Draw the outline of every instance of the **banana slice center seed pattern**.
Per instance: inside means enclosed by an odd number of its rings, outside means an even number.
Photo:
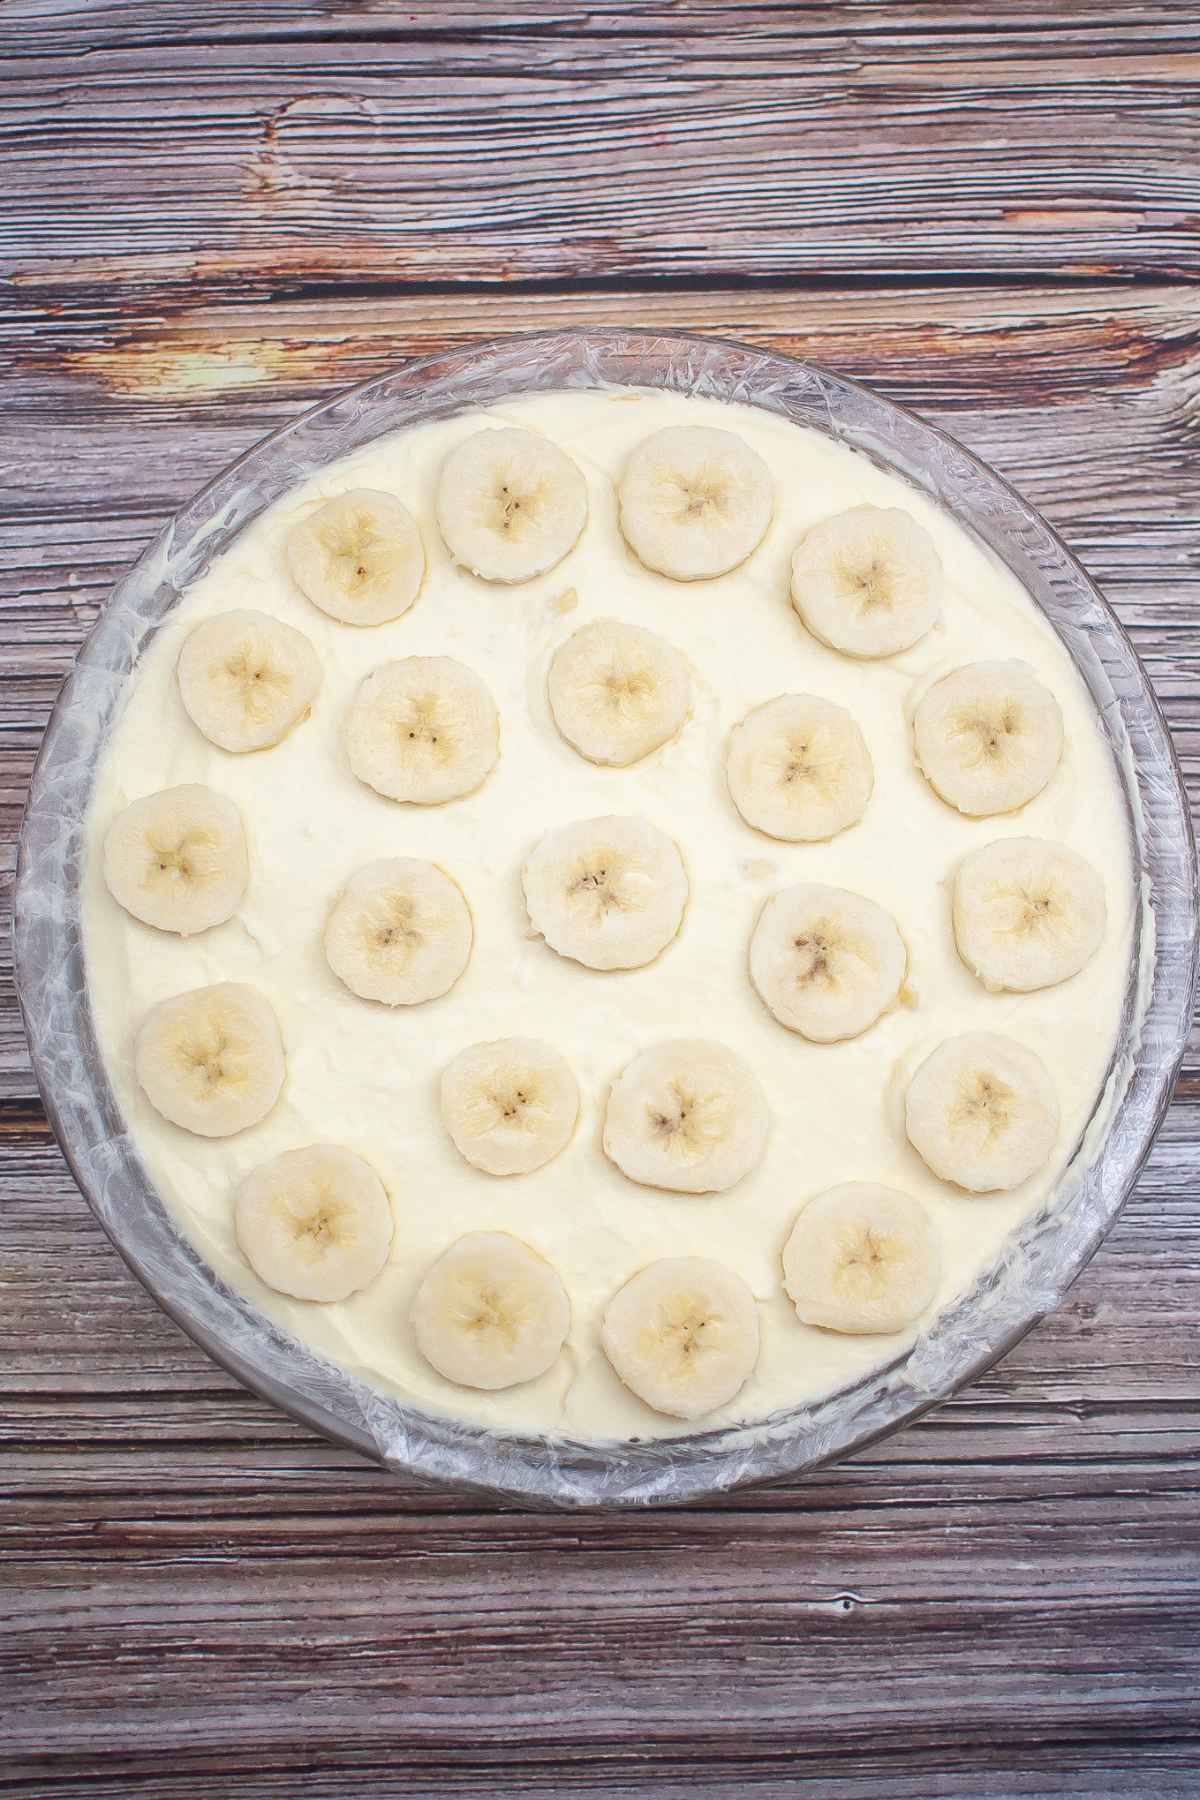
[[[234,690],[247,713],[256,723],[268,716],[276,700],[287,695],[291,684],[286,673],[247,651],[230,658],[221,668],[214,669],[212,678],[215,686]]]
[[[720,1095],[689,1090],[677,1083],[672,1083],[669,1091],[673,1104],[669,1111],[655,1106],[648,1108],[648,1116],[652,1129],[669,1147],[673,1153],[690,1163],[698,1162],[725,1136],[728,1119],[728,1108]]]
[[[894,593],[893,583],[888,567],[877,559],[861,564],[844,563],[839,573],[842,584],[858,603],[860,611],[865,614],[876,608],[885,608],[891,605]]]
[[[966,751],[976,765],[988,759],[996,759],[1008,753],[1011,742],[1022,731],[1022,718],[1016,706],[1010,703],[998,713],[975,711],[962,714],[952,723],[952,740],[966,740]]]
[[[1009,1127],[1014,1091],[994,1075],[979,1075],[964,1088],[950,1115],[953,1126],[965,1126],[986,1146]]]

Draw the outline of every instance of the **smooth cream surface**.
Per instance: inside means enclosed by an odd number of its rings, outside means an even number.
[[[258,519],[187,594],[144,658],[96,782],[83,921],[94,1012],[115,1091],[149,1172],[185,1232],[217,1271],[284,1328],[375,1384],[430,1409],[496,1426],[602,1438],[666,1435],[694,1428],[655,1414],[621,1386],[599,1347],[599,1325],[607,1298],[649,1260],[686,1253],[715,1257],[742,1274],[759,1302],[763,1343],[758,1369],[736,1400],[704,1425],[747,1421],[829,1392],[893,1358],[911,1336],[853,1337],[801,1326],[781,1286],[780,1251],[801,1204],[832,1184],[878,1180],[921,1198],[934,1218],[944,1257],[937,1311],[996,1259],[1011,1228],[1049,1197],[1097,1102],[1113,1049],[1129,967],[1134,897],[1122,796],[1094,707],[1065,650],[1017,582],[932,503],[855,453],[758,410],[661,394],[579,392],[534,397],[387,438],[333,466]],[[600,1150],[605,1097],[613,1077],[642,1048],[675,1035],[718,1038],[744,1054],[765,1084],[773,1119],[762,1165],[729,1193],[699,1198],[636,1187]],[[682,933],[651,967],[600,974],[560,958],[529,933],[519,878],[523,857],[548,827],[606,813],[643,814],[677,838],[692,889]],[[238,1180],[267,1157],[324,1139],[357,1150],[377,1168],[394,1202],[395,1236],[389,1265],[371,1288],[338,1305],[292,1302],[257,1281],[233,1239],[231,1197]],[[799,879],[849,887],[890,909],[910,947],[910,1000],[849,1043],[812,1045],[776,1024],[747,981],[747,940],[764,899]],[[1058,1084],[1063,1122],[1053,1162],[1017,1191],[973,1198],[936,1180],[905,1141],[901,1103],[908,1076],[947,1035],[978,1029],[1006,1032],[1042,1055]],[[1073,980],[1032,995],[989,995],[958,960],[950,922],[950,881],[960,857],[999,836],[1057,838],[1086,855],[1105,881],[1110,923],[1100,954]],[[696,422],[734,429],[766,459],[777,485],[774,524],[746,565],[716,581],[684,585],[643,570],[620,538],[614,484],[633,445],[660,426]],[[414,1290],[431,1261],[464,1231],[510,1230],[556,1266],[572,1299],[573,1327],[561,1358],[538,1382],[495,1394],[454,1387],[421,1359],[407,1318]],[[949,581],[944,621],[910,651],[880,664],[851,661],[809,637],[788,601],[789,552],[810,523],[862,501],[907,508],[933,535]],[[544,433],[575,458],[590,486],[590,520],[576,549],[549,575],[512,589],[488,584],[452,566],[434,525],[434,484],[445,453],[471,432],[502,422]],[[913,764],[910,717],[923,685],[967,660],[1024,658],[1058,697],[1065,718],[1066,754],[1045,792],[1014,816],[969,821],[939,801]],[[501,762],[476,794],[432,809],[390,803],[353,777],[341,741],[348,706],[361,679],[381,662],[408,655],[455,655],[486,679],[501,714]],[[155,1001],[226,978],[254,983],[279,1014],[289,1067],[282,1099],[263,1124],[227,1140],[203,1140],[170,1125],[153,1110],[132,1077],[132,1034]],[[477,932],[468,972],[444,999],[394,1011],[353,997],[327,968],[320,941],[327,912],[342,883],[362,863],[389,855],[431,858],[452,874],[468,896]],[[787,845],[756,834],[733,810],[722,775],[727,732],[753,706],[782,692],[812,692],[846,705],[861,725],[875,765],[875,791],[863,822],[829,843]],[[240,804],[251,849],[250,891],[233,921],[188,941],[137,923],[106,892],[99,850],[108,821],[132,798],[181,782],[205,782]],[[688,653],[694,670],[695,712],[676,740],[629,770],[591,766],[557,735],[545,693],[551,653],[580,623],[607,615],[651,626]],[[197,620],[234,607],[257,607],[307,632],[325,668],[313,714],[276,748],[239,757],[210,745],[184,713],[173,672],[182,640]],[[538,1035],[560,1048],[579,1077],[583,1107],[574,1140],[558,1159],[530,1176],[494,1179],[461,1160],[438,1118],[438,1072],[464,1045],[510,1035]],[[291,585],[282,550],[288,528],[325,498],[359,484],[397,493],[420,519],[430,568],[412,611],[384,627],[359,629],[327,619]]]

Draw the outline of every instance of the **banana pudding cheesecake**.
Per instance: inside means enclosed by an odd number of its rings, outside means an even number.
[[[760,409],[656,390],[549,392],[404,430],[331,464],[247,525],[182,597],[140,658],[95,781],[82,888],[90,1008],[111,1086],[144,1168],[180,1230],[219,1276],[304,1345],[417,1408],[494,1428],[612,1442],[756,1422],[855,1384],[895,1358],[999,1261],[1015,1228],[1039,1208],[1070,1204],[1069,1164],[1108,1117],[1137,900],[1125,803],[1102,722],[1068,651],[1012,573],[924,494],[847,446]]]

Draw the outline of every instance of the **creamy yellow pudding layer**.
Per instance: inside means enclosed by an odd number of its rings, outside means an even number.
[[[852,1382],[892,1356],[999,1256],[1007,1233],[1051,1194],[1104,1088],[1129,969],[1134,893],[1123,802],[1094,707],[1068,655],[1017,582],[934,505],[857,454],[759,411],[665,394],[551,393],[395,435],[328,469],[259,518],[189,592],[142,661],[98,778],[83,896],[92,1007],[112,1083],[145,1165],[183,1231],[222,1276],[295,1337],[417,1406],[498,1426],[600,1438],[673,1435],[697,1428],[657,1415],[623,1387],[600,1350],[600,1318],[612,1293],[650,1260],[691,1253],[716,1259],[742,1275],[759,1303],[763,1342],[757,1370],[733,1403],[700,1425],[749,1421]],[[767,1092],[773,1122],[763,1162],[731,1192],[699,1198],[634,1185],[604,1158],[600,1138],[609,1083],[641,1049],[677,1035],[718,1039],[748,1058]],[[561,958],[529,934],[519,869],[546,828],[608,813],[644,815],[678,840],[691,882],[681,934],[650,967],[602,974]],[[396,1228],[389,1264],[370,1288],[338,1304],[296,1303],[263,1286],[240,1255],[231,1226],[234,1186],[267,1157],[324,1140],[356,1150],[376,1168],[391,1196]],[[832,1184],[880,1181],[922,1200],[943,1246],[942,1286],[925,1322],[898,1336],[852,1337],[801,1325],[782,1288],[780,1252],[801,1204]],[[902,1096],[913,1069],[948,1035],[977,1030],[1006,1032],[1044,1058],[1058,1088],[1063,1120],[1055,1154],[1040,1174],[1010,1193],[974,1197],[937,1181],[905,1140]],[[860,1037],[840,1044],[811,1044],[775,1022],[747,980],[748,938],[765,898],[795,881],[825,882],[871,897],[894,915],[910,949],[907,1000]],[[989,994],[959,961],[951,925],[951,874],[966,851],[1008,835],[1051,837],[1082,852],[1105,881],[1109,927],[1098,955],[1069,982],[1028,995]],[[776,514],[764,542],[743,567],[717,580],[683,585],[642,569],[620,537],[614,483],[634,445],[670,424],[714,424],[736,432],[762,455],[775,477]],[[571,1295],[572,1329],[559,1361],[535,1383],[492,1394],[453,1386],[422,1360],[409,1323],[410,1301],[429,1264],[463,1232],[514,1232],[551,1262]],[[812,523],[861,501],[905,508],[932,534],[949,583],[943,621],[911,650],[881,663],[853,662],[810,637],[788,602],[790,552]],[[434,484],[445,453],[475,430],[517,423],[563,446],[587,478],[591,513],[580,543],[557,569],[520,587],[492,586],[453,566],[434,525]],[[928,681],[965,661],[1023,658],[1060,701],[1066,751],[1046,790],[1015,815],[969,820],[940,802],[913,763],[912,704]],[[277,1011],[288,1055],[285,1091],[264,1123],[226,1140],[192,1137],[155,1113],[132,1076],[132,1036],[150,1005],[189,988],[229,979],[253,983]],[[501,714],[501,761],[477,793],[438,807],[396,805],[354,778],[342,742],[348,706],[363,676],[387,659],[448,654],[486,681]],[[237,801],[247,826],[252,878],[232,921],[188,941],[135,922],[106,892],[99,849],[108,821],[133,798],[182,782],[202,782]],[[365,861],[401,855],[435,860],[459,881],[475,919],[469,969],[444,999],[395,1010],[356,998],[330,972],[320,943],[329,906],[346,878]],[[734,811],[723,779],[727,734],[750,708],[782,692],[814,693],[845,705],[863,728],[876,784],[864,821],[828,843],[786,844],[756,834]],[[546,700],[547,665],[556,647],[583,622],[608,615],[646,625],[682,649],[693,664],[694,714],[674,742],[627,770],[592,766],[559,737]],[[238,606],[272,613],[308,634],[325,672],[312,714],[275,748],[241,756],[216,749],[188,720],[174,673],[182,639],[200,619]],[[504,1179],[476,1171],[457,1154],[439,1118],[438,1074],[465,1045],[512,1035],[543,1037],[565,1055],[581,1083],[582,1113],[569,1148],[537,1173]],[[418,517],[430,566],[416,605],[395,623],[363,630],[333,621],[304,600],[285,571],[285,534],[320,501],[355,485],[395,492]]]

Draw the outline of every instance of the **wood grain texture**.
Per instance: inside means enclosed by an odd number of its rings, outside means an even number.
[[[844,277],[924,271],[964,276],[1196,274],[1199,264],[1194,146],[1200,87],[1200,21],[1187,5],[921,9],[718,4],[494,5],[481,8],[335,4],[260,7],[132,3],[95,7],[17,4],[3,22],[12,53],[0,113],[21,183],[7,210],[14,277],[22,294],[66,299],[112,268],[145,292],[276,295],[302,286],[668,278],[676,282]],[[71,172],[88,168],[87,206],[80,207]]]
[[[0,875],[6,876],[31,761],[55,690],[112,581],[178,503],[248,445],[319,397],[409,357],[510,329],[617,320],[733,335],[827,361],[945,424],[1041,505],[1107,591],[1152,673],[1200,801],[1200,300],[1200,18],[1185,4],[650,4],[417,4],[343,0],[10,0],[0,13],[0,124],[7,164],[0,218],[0,498]],[[1130,1208],[1063,1308],[969,1392],[883,1445],[818,1477],[654,1515],[551,1517],[393,1479],[304,1431],[237,1386],[189,1344],[124,1271],[71,1183],[41,1115],[15,1015],[5,943],[0,993],[0,1795],[306,1796],[815,1794],[837,1800],[1200,1794],[1196,1605],[1200,1582],[1200,1043]]]

